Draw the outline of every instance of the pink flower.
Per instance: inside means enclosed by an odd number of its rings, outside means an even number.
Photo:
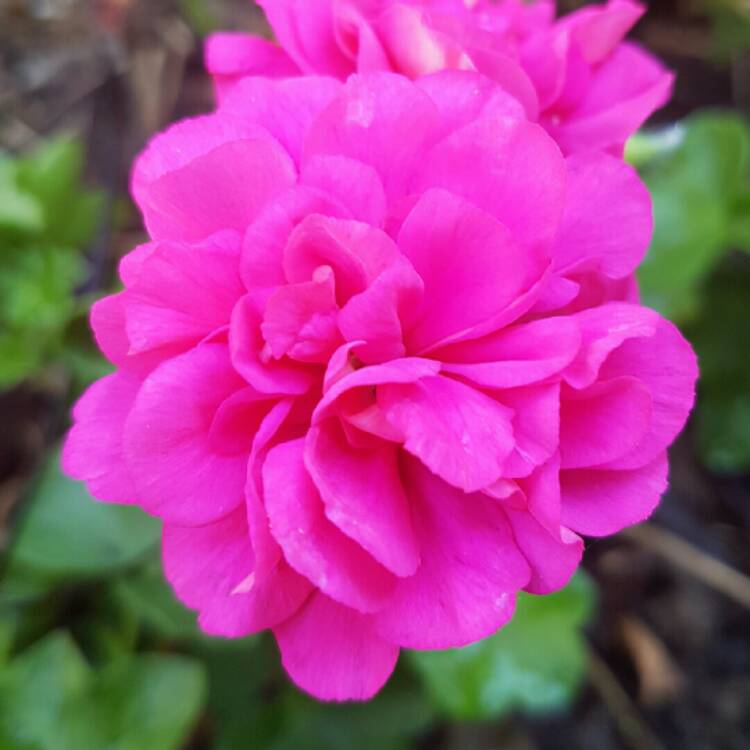
[[[281,47],[250,35],[235,33],[216,34],[207,41],[206,61],[221,96],[245,75],[286,76],[302,73],[334,76],[343,79],[355,72],[395,71],[413,78],[446,69],[476,70],[489,77],[522,102],[529,118],[541,123],[566,153],[604,149],[620,156],[626,139],[669,99],[673,78],[654,57],[623,38],[643,13],[643,6],[633,0],[610,0],[606,5],[587,7],[556,21],[554,0],[537,0],[529,5],[523,0],[264,0],[256,0],[263,7]]]
[[[155,138],[135,166],[132,188],[153,241],[124,257],[120,269],[125,290],[94,305],[91,319],[99,344],[118,370],[89,388],[76,407],[63,465],[103,501],[135,504],[164,520],[163,555],[167,578],[207,633],[233,637],[273,628],[287,672],[301,688],[323,699],[364,699],[374,695],[392,672],[400,648],[435,649],[465,645],[494,632],[511,618],[519,589],[541,594],[563,587],[580,561],[583,534],[606,535],[649,516],[666,486],[666,448],[682,428],[692,404],[696,367],[691,348],[671,324],[634,302],[621,301],[652,233],[649,196],[631,168],[606,154],[564,157],[543,128],[524,119],[517,103],[476,73],[448,71],[413,82],[391,74],[354,76],[344,85],[332,79],[245,79],[227,96],[216,114],[179,123]]]

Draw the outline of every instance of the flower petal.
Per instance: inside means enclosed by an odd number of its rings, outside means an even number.
[[[128,373],[118,372],[105,377],[90,386],[76,404],[73,410],[74,424],[67,436],[62,450],[62,467],[66,474],[85,482],[92,495],[98,499],[107,502],[130,504],[138,501],[138,495],[123,457],[123,435],[125,424],[141,384],[141,379]]]
[[[355,540],[379,562],[398,576],[413,575],[419,564],[419,552],[412,528],[408,503],[399,477],[396,445],[382,442],[376,449],[360,450],[349,445],[337,419],[329,419],[308,432],[305,447],[305,464],[322,497],[327,518],[348,536]]]
[[[512,531],[500,502],[483,494],[468,495],[442,481],[413,459],[406,459],[402,465],[402,475],[412,507],[415,528],[422,552],[422,563],[414,576],[399,580],[391,600],[385,609],[373,616],[374,627],[382,637],[403,647],[421,649],[438,649],[462,646],[492,634],[512,617],[515,605],[515,592],[527,585],[530,577],[529,566],[515,544]]]
[[[214,521],[230,512],[244,501],[244,489],[248,453],[228,454],[215,452],[211,447],[210,426],[220,405],[245,385],[231,366],[227,347],[222,344],[205,344],[164,363],[145,379],[126,422],[124,441],[124,456],[137,489],[139,503],[146,511],[177,525],[198,525]],[[246,426],[249,444],[257,427],[250,421]]]
[[[315,593],[296,615],[274,629],[284,667],[294,681],[300,688],[321,700],[343,701],[348,700],[367,700],[380,690],[392,673],[400,650],[374,633],[367,618],[354,610],[337,603],[320,593]]]
[[[613,534],[628,526],[642,522],[652,514],[667,486],[668,463],[665,451],[649,464],[637,469],[617,471],[586,469],[561,472],[562,524],[581,534],[598,537]]]
[[[306,577],[322,591],[336,600],[361,612],[373,612],[383,607],[392,590],[396,579],[349,537],[344,534],[326,518],[322,500],[303,462],[304,439],[279,444],[270,450],[263,466],[263,482],[265,502],[272,534],[282,548],[285,558],[293,568]]]
[[[241,637],[275,626],[295,613],[312,590],[312,585],[282,562],[271,574],[263,577],[254,575],[254,555],[248,532],[245,510],[241,507],[213,524],[196,527],[183,527],[166,524],[163,531],[162,546],[164,573],[178,597],[186,606],[199,611],[199,625],[208,634],[234,638]]]
[[[506,321],[508,310],[521,294],[529,289],[542,276],[548,262],[516,244],[507,229],[490,215],[466,201],[443,190],[430,190],[422,195],[402,226],[397,243],[424,282],[425,291],[419,319],[407,333],[407,347],[410,352],[420,352],[466,338],[475,338],[495,330]]]
[[[500,477],[504,460],[513,448],[512,412],[488,396],[468,386],[445,377],[424,377],[413,384],[385,384],[377,387],[377,400],[388,422],[403,435],[404,448],[419,459],[433,472],[450,484],[467,492],[473,492],[488,486]]]

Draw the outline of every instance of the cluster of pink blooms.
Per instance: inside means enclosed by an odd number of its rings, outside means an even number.
[[[98,302],[91,312],[97,342],[118,370],[93,385],[78,403],[64,451],[64,467],[104,502],[132,503],[163,520],[163,558],[167,579],[207,633],[233,638],[272,628],[287,672],[298,686],[322,699],[367,699],[380,689],[394,668],[400,648],[439,649],[466,645],[495,632],[512,617],[518,591],[545,594],[564,586],[582,559],[582,535],[605,536],[650,516],[667,484],[666,449],[683,427],[692,404],[697,370],[693,351],[673,325],[639,304],[634,272],[649,246],[653,223],[649,194],[620,156],[626,139],[667,96],[672,80],[656,61],[622,38],[642,10],[630,0],[615,0],[554,21],[552,2],[511,0],[263,0],[280,46],[245,35],[221,34],[210,41],[206,58],[220,97],[215,113],[176,124],[152,141],[135,165],[131,187],[151,239],[121,260],[123,291]]]

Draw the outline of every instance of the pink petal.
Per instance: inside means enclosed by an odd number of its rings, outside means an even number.
[[[335,274],[337,300],[342,304],[352,296],[364,290],[374,278],[399,258],[399,251],[392,239],[383,231],[360,222],[313,214],[302,220],[292,232],[284,252],[283,264],[287,280],[292,283],[307,281],[312,278],[315,270],[321,266],[330,266]]]
[[[658,504],[661,496],[667,487],[668,464],[665,452],[650,463],[638,469],[619,471],[588,469],[561,472],[562,512],[562,523],[581,534],[592,536],[606,536],[617,532],[627,526],[642,522],[649,517]]]
[[[372,612],[382,608],[388,599],[395,582],[393,576],[348,536],[344,534],[326,518],[320,496],[303,462],[304,439],[279,444],[270,450],[263,466],[264,497],[272,534],[281,547],[286,559],[292,567],[307,578],[322,591],[336,600],[361,612]]]
[[[382,227],[385,221],[387,208],[385,192],[381,181],[376,171],[370,166],[361,162],[344,156],[332,155],[319,155],[308,160],[300,177],[300,183],[314,188],[331,197],[338,204],[347,208],[352,218],[375,227]]]
[[[233,86],[244,77],[252,75],[262,75],[275,78],[299,74],[299,69],[282,48],[257,36],[235,32],[221,32],[209,35],[205,40],[204,55],[206,70],[213,78],[219,100],[224,99]]]
[[[276,79],[253,76],[239,80],[222,101],[219,109],[220,115],[239,119],[248,126],[253,125],[261,128],[281,144],[295,162],[299,161],[305,136],[311,125],[341,91],[343,85],[331,79],[313,76]]]
[[[637,378],[624,376],[600,381],[582,391],[564,389],[561,404],[560,427],[560,449],[563,469],[572,469],[602,465],[626,455],[638,445],[648,431],[652,413],[652,400],[648,389]]]
[[[320,266],[313,273],[312,280],[279,287],[271,296],[266,305],[261,330],[273,356],[278,359],[286,355],[299,361],[325,363],[342,342],[337,325],[338,308],[336,304],[335,282],[333,271],[329,266]]]
[[[353,610],[337,603],[320,593],[316,593],[296,615],[274,629],[284,666],[294,682],[303,690],[321,700],[343,701],[348,700],[367,700],[380,690],[393,671],[398,657],[399,649],[381,638],[373,632],[367,618]]]
[[[520,102],[489,78],[472,71],[445,70],[423,77],[416,81],[417,86],[427,94],[437,106],[441,115],[441,135],[445,135],[464,127],[482,117],[507,116],[525,119],[524,108]]]
[[[418,315],[422,305],[424,287],[421,279],[407,259],[402,256],[378,276],[365,291],[351,297],[339,314],[338,325],[345,338],[350,341],[367,341],[356,349],[357,356],[367,364],[397,359],[405,355],[403,328],[409,326]]]
[[[144,377],[168,357],[181,351],[179,346],[171,350],[168,346],[157,351],[134,354],[130,354],[130,343],[126,329],[125,305],[126,293],[122,292],[99,299],[93,304],[90,313],[90,321],[96,342],[107,359],[126,372]]]
[[[433,139],[439,120],[437,109],[428,96],[404,78],[392,74],[380,73],[363,77],[355,75],[349,78],[341,94],[323,113],[311,127],[303,153],[303,164],[317,154],[343,155],[363,162],[373,167],[380,176],[388,196],[397,197],[408,193],[408,183],[415,169],[422,166],[425,149]]]
[[[306,367],[288,360],[277,362],[264,349],[266,345],[261,334],[261,304],[249,294],[238,301],[232,313],[230,329],[230,347],[232,363],[235,369],[257,390],[264,393],[280,395],[305,393],[311,386],[313,377]]]
[[[587,262],[607,276],[614,278],[622,278],[633,272],[642,260],[649,246],[653,230],[652,206],[648,191],[632,168],[618,159],[601,154],[588,154],[570,157],[567,162],[569,167],[568,198],[561,227],[552,253],[555,269],[561,271]]]
[[[383,443],[373,450],[357,450],[349,444],[337,420],[331,418],[308,432],[305,448],[305,464],[322,497],[327,518],[348,536],[357,542],[379,562],[399,577],[413,575],[419,564],[419,552],[412,528],[409,506],[401,484],[397,463],[397,449],[393,444]]]
[[[430,27],[423,10],[407,3],[386,3],[378,18],[377,25],[378,34],[388,52],[389,57],[393,62],[394,69],[412,79],[449,68],[457,67],[465,56],[460,46],[447,35],[438,33]]]
[[[497,328],[511,305],[541,277],[546,267],[546,261],[516,244],[506,228],[487,213],[460,198],[442,190],[429,190],[420,199],[405,221],[398,238],[398,244],[424,282],[425,292],[419,320],[407,333],[408,350],[415,353],[466,338],[476,338]]]
[[[166,524],[163,531],[162,552],[165,575],[178,597],[186,606],[199,611],[199,624],[204,631],[212,635],[234,638],[240,637],[272,627],[294,614],[312,590],[310,583],[282,563],[270,575],[259,577],[254,576],[254,554],[250,541],[244,508],[239,508],[229,515],[212,524],[196,527],[183,527]]]
[[[217,410],[224,401],[245,385],[231,366],[227,346],[220,344],[203,344],[197,348],[164,363],[145,380],[126,422],[123,446],[126,462],[138,492],[139,503],[146,511],[176,525],[197,525],[211,522],[227,514],[243,502],[248,453],[229,455],[213,452],[210,442],[210,429]],[[246,426],[249,444],[258,425],[250,423]]]
[[[623,43],[597,71],[583,99],[575,110],[559,124],[547,123],[547,128],[565,153],[580,151],[610,150],[619,155],[626,140],[658,109],[669,99],[674,78],[656,60],[633,44]]]
[[[560,529],[556,534],[552,534],[535,520],[533,516],[526,512],[508,509],[506,513],[512,528],[516,543],[529,564],[532,574],[525,590],[534,594],[547,594],[563,588],[568,582],[580,563],[583,552],[583,542],[581,538],[564,528]]]
[[[404,448],[419,459],[433,472],[450,484],[467,492],[477,491],[491,484],[500,477],[504,460],[513,448],[513,436],[511,422],[512,412],[488,396],[457,381],[438,376],[424,378],[412,384],[394,384],[380,385],[377,390],[378,405],[382,408],[388,422],[403,435]]]
[[[548,248],[557,231],[565,200],[566,166],[557,146],[539,125],[513,118],[494,116],[476,121],[439,142],[423,159],[421,168],[415,178],[414,187],[418,192],[433,187],[443,188],[472,202],[498,219],[510,229],[513,239],[524,246],[527,252]]]
[[[602,365],[609,355],[628,339],[654,336],[657,329],[659,316],[651,310],[637,305],[617,303],[611,303],[580,312],[574,316],[582,335],[582,345],[578,355],[565,372],[564,379],[574,387],[580,389],[586,388],[596,380]]]
[[[315,410],[312,421],[313,426],[334,413],[337,400],[354,389],[363,388],[389,383],[411,383],[425,377],[436,375],[440,370],[440,363],[432,360],[416,358],[405,358],[359,369],[339,379],[334,379]]]
[[[528,564],[518,549],[501,503],[482,494],[469,496],[438,479],[417,461],[407,459],[402,466],[402,474],[413,511],[414,525],[422,552],[422,562],[415,575],[398,581],[394,594],[386,609],[373,616],[376,631],[385,639],[407,648],[438,649],[462,646],[492,634],[512,617],[515,605],[515,592],[527,585],[530,575]]]
[[[340,48],[334,34],[334,16],[331,2],[319,2],[311,3],[307,0],[257,0],[281,45],[305,74],[313,74],[317,73],[344,78],[354,70],[353,62],[346,57]]]
[[[138,496],[127,466],[123,459],[123,435],[125,423],[141,384],[141,379],[125,372],[119,372],[104,377],[89,387],[76,404],[73,410],[74,423],[64,442],[62,454],[62,466],[65,473],[74,478],[85,482],[92,495],[98,499],[107,502],[130,504],[138,501]]]
[[[674,440],[683,428],[694,403],[696,382],[699,373],[695,354],[690,345],[671,322],[659,318],[653,337],[628,340],[612,353],[602,367],[601,378],[632,375],[648,389],[652,403],[650,424],[646,435],[632,451],[607,466],[612,468],[625,469],[637,468],[652,460]]]
[[[559,445],[559,429],[560,387],[558,382],[553,382],[495,392],[498,400],[506,407],[513,411],[512,425],[514,445],[503,466],[503,476],[508,477],[526,477],[553,456]]]
[[[293,407],[293,400],[289,398],[278,401],[271,409],[260,425],[254,438],[248,462],[247,481],[245,487],[249,533],[252,544],[255,560],[254,570],[256,577],[269,575],[280,565],[284,566],[280,547],[270,532],[268,519],[263,499],[262,466],[271,447],[282,438]]]
[[[639,3],[628,0],[610,0],[607,5],[584,8],[565,17],[562,23],[570,33],[573,40],[580,50],[588,63],[594,65],[603,61],[617,46],[644,13],[646,9]]]
[[[122,299],[125,309],[126,325],[131,354],[155,350],[165,346],[175,353],[197,343],[210,334],[228,324],[234,304],[244,294],[239,275],[240,237],[232,233],[223,233],[210,238],[200,245],[188,246],[174,243],[158,243],[141,265],[141,271]]]
[[[295,186],[267,206],[249,228],[244,238],[240,269],[242,280],[248,289],[265,288],[273,288],[287,282],[283,268],[283,255],[290,236],[297,225],[310,214],[320,214],[342,218],[351,218],[349,211],[331,196],[309,186]]]
[[[257,126],[244,123],[230,116],[211,115],[181,122],[156,137],[135,164],[132,187],[134,197],[144,215],[144,220],[152,238],[192,242],[224,229],[233,229],[243,233],[264,204],[295,182],[296,174],[292,160],[278,142],[259,133]]]
[[[562,370],[572,361],[579,349],[581,336],[575,321],[566,317],[542,319],[508,328],[480,339],[450,345],[432,354],[442,362],[443,371],[459,375],[481,386],[495,389],[516,387],[538,382]]]

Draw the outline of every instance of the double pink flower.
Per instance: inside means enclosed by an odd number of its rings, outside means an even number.
[[[99,344],[118,371],[93,385],[78,403],[64,453],[64,467],[103,501],[136,504],[164,521],[163,551],[167,578],[209,634],[237,637],[272,627],[287,671],[300,687],[324,699],[368,699],[390,676],[400,648],[435,649],[465,645],[496,632],[512,615],[518,590],[542,594],[565,585],[581,559],[582,535],[607,535],[649,516],[667,483],[666,448],[681,429],[691,408],[697,370],[692,350],[672,325],[638,303],[633,274],[648,245],[652,228],[650,197],[632,169],[613,156],[593,152],[565,157],[543,126],[529,121],[523,103],[474,70],[449,70],[411,80],[389,72],[353,76],[344,84],[332,78],[246,78],[227,86],[217,113],[178,124],[154,139],[134,169],[133,191],[152,240],[123,258],[120,270],[125,289],[93,306],[92,322]]]
[[[490,78],[520,101],[528,118],[543,125],[565,153],[605,149],[619,156],[628,137],[670,97],[673,76],[653,57],[624,38],[645,10],[635,0],[610,0],[606,5],[587,7],[555,21],[555,0],[387,0],[259,0],[281,46],[247,34],[231,33],[217,34],[208,40],[206,62],[221,95],[243,76],[327,75],[345,80],[349,74],[391,71],[415,78],[445,69],[474,70]]]

